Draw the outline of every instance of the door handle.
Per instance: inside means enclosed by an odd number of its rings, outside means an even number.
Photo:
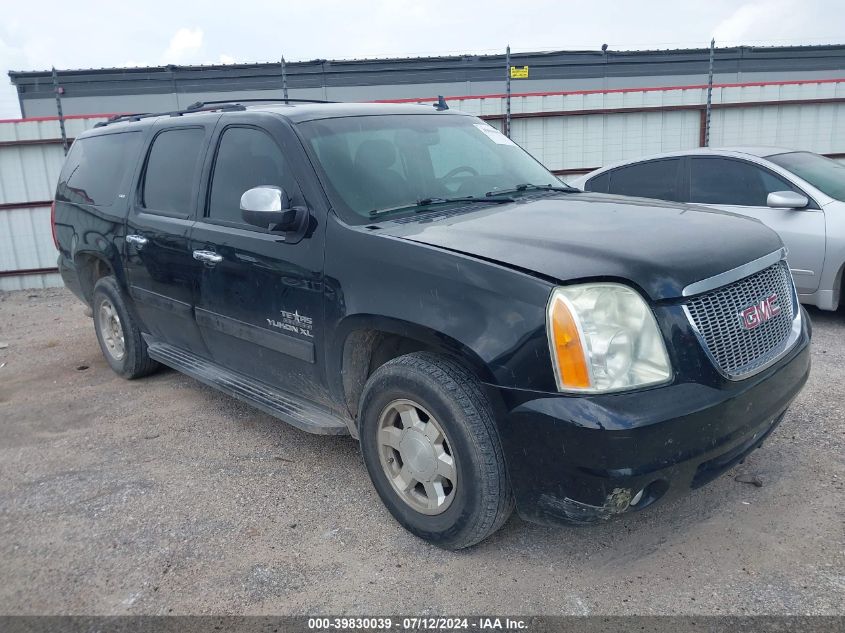
[[[148,239],[142,236],[132,234],[134,235],[126,235],[125,241],[136,246],[137,249],[141,249],[145,245],[148,243]]]
[[[193,253],[193,258],[196,260],[213,265],[217,264],[223,260],[223,257],[213,251],[201,250],[194,250]]]

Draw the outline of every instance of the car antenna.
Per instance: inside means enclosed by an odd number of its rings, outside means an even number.
[[[436,110],[441,111],[448,110],[449,108],[443,96],[439,94],[438,100],[433,106]]]

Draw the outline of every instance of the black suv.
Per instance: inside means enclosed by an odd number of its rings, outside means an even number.
[[[777,425],[809,374],[809,321],[798,303],[779,236],[756,221],[702,208],[582,192],[567,187],[507,137],[474,116],[419,105],[282,103],[269,105],[197,104],[187,111],[120,117],[78,137],[68,155],[55,196],[54,226],[64,281],[93,311],[96,334],[106,360],[117,373],[131,380],[168,365],[308,432],[354,436],[376,490],[395,518],[411,532],[443,547],[460,548],[479,542],[502,525],[514,507],[528,521],[587,524],[646,507],[658,500],[707,483],[759,446]]]

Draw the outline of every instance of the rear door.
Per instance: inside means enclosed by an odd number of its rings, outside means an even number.
[[[825,254],[825,221],[823,212],[810,197],[810,206],[804,209],[779,209],[766,206],[768,194],[777,191],[794,191],[806,197],[805,193],[773,172],[749,161],[719,156],[692,156],[689,160],[689,201],[706,205],[758,219],[778,233],[789,251],[788,259],[799,294],[813,293],[818,287]]]
[[[189,232],[196,216],[200,174],[207,147],[219,115],[203,115],[200,122],[177,124],[167,120],[156,124],[128,215],[125,258],[129,290],[145,329],[157,339],[203,356],[209,355],[194,319],[193,307],[200,266],[193,258],[188,243]]]
[[[321,202],[307,199],[301,183],[311,173],[310,181],[317,183],[301,145],[288,124],[272,114],[223,115],[212,143],[214,152],[206,167],[204,209],[191,234],[191,251],[214,253],[214,260],[202,264],[195,318],[213,359],[219,364],[313,401],[328,402],[325,380],[314,360],[323,342],[323,269],[324,209]],[[290,236],[247,224],[241,216],[240,199],[245,190],[262,185],[283,187],[294,206],[307,206],[311,213],[310,226],[303,238],[295,241]]]

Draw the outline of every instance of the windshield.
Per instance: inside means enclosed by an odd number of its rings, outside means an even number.
[[[792,172],[829,196],[841,201],[845,201],[845,165],[811,152],[791,152],[766,157],[768,160]]]
[[[521,187],[520,192],[527,189],[525,185],[560,186],[561,182],[527,153],[490,125],[474,117],[455,115],[390,115],[351,117],[303,122],[298,128],[323,171],[333,205],[351,222],[362,223],[374,215],[390,216],[423,208],[426,202],[490,195]]]

